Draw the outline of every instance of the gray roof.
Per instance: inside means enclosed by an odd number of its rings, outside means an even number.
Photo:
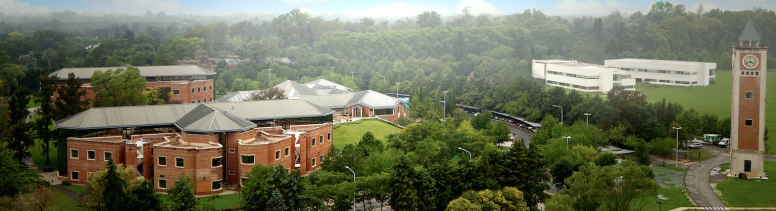
[[[352,99],[344,106],[347,107],[358,104],[374,109],[381,109],[392,108],[399,104],[399,100],[376,91],[369,90],[356,93]]]
[[[185,131],[207,132],[230,131],[248,128],[246,121],[253,121],[311,117],[319,117],[331,115],[335,111],[301,100],[267,100],[263,101],[254,101],[227,103],[192,104],[179,104],[136,106],[106,107],[93,108],[58,121],[54,125],[60,129],[71,129],[80,130],[154,126],[176,126]]]
[[[284,95],[288,98],[296,98],[300,96],[307,95],[317,95],[316,91],[310,88],[305,85],[289,80],[288,80],[274,86],[278,87],[284,91]]]
[[[256,124],[247,120],[228,113],[224,111],[218,110],[211,107],[206,104],[199,104],[198,106],[176,121],[174,124],[183,131],[190,132],[219,132],[244,131],[256,127]]]
[[[215,75],[215,72],[205,69],[195,65],[170,65],[166,66],[137,66],[140,72],[141,76],[148,78],[157,77],[191,76],[202,76]],[[125,69],[128,67],[90,67],[86,68],[64,68],[51,73],[48,75],[56,76],[61,80],[67,80],[69,72],[75,73],[75,77],[82,79],[90,79],[95,71],[100,71],[104,72],[108,70]]]
[[[750,18],[747,23],[739,39],[742,40],[761,40],[759,35],[756,30],[752,20]]]
[[[353,91],[352,89],[343,85],[324,79],[319,79],[303,84],[310,88],[315,89],[336,89],[344,91]]]
[[[344,108],[348,103],[351,99],[353,99],[356,93],[348,93],[344,94],[321,95],[313,96],[300,96],[301,99],[320,106],[331,109]]]
[[[253,94],[258,92],[260,90],[253,90],[249,91],[238,91],[227,94],[215,100],[217,102],[240,102],[253,100],[252,99]]]

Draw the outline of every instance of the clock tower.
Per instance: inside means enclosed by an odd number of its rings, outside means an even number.
[[[747,23],[739,39],[739,46],[733,46],[733,65],[731,121],[731,157],[730,174],[737,176],[742,173],[749,178],[764,178],[764,142],[766,95],[766,75],[767,47],[760,45],[760,38],[751,19]]]

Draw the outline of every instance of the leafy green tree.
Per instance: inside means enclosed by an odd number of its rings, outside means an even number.
[[[127,183],[121,176],[117,171],[112,158],[109,158],[107,165],[108,165],[107,170],[108,169],[104,177],[105,187],[102,198],[105,205],[104,209],[111,210],[122,210],[135,209],[125,206],[130,203],[131,198],[125,194],[125,190]]]
[[[568,195],[564,194],[556,194],[545,203],[545,209],[547,210],[562,211],[575,211],[573,203],[573,198]]]
[[[610,153],[602,153],[597,156],[594,161],[595,164],[602,167],[609,166],[617,164],[617,155],[613,153],[609,152]]]
[[[151,88],[146,88],[145,92],[144,94],[149,105],[160,105],[165,102],[165,100],[161,92],[161,88],[157,87],[153,87]],[[172,92],[167,93],[171,96]]]
[[[25,86],[19,86],[13,93],[8,103],[9,104],[10,118],[10,122],[9,126],[10,136],[5,140],[8,144],[5,148],[14,152],[14,159],[18,160],[21,165],[23,159],[31,157],[31,153],[26,150],[35,144],[34,142],[27,133],[32,125],[24,120],[29,117],[30,112],[26,107],[29,101],[29,95],[33,93]]]
[[[263,90],[259,90],[258,92],[252,94],[251,99],[254,100],[266,100],[285,99],[286,97],[283,90],[283,89],[280,88],[276,86],[273,86]]]
[[[675,147],[676,140],[671,138],[663,137],[665,138],[661,138],[653,140],[651,144],[650,151],[654,153],[663,157],[663,165],[665,165],[665,158],[666,156],[671,154],[672,151]]]
[[[707,113],[701,116],[702,125],[701,132],[705,134],[718,134],[719,132],[718,126],[719,118],[717,115]]]
[[[246,210],[297,210],[301,208],[303,200],[307,198],[304,194],[305,189],[300,183],[300,174],[298,170],[293,170],[290,175],[283,166],[279,165],[275,167],[259,165],[255,165],[250,173],[248,181],[244,183],[242,202],[242,208]]]
[[[424,12],[418,15],[417,14],[417,18],[416,23],[419,28],[432,28],[442,24],[441,15],[435,11],[424,11]]]
[[[700,135],[703,125],[703,123],[697,112],[692,108],[690,110],[686,110],[679,115],[676,119],[676,123],[677,127],[683,128],[679,132],[679,137],[680,141],[685,142],[682,140],[690,140],[694,136]]]
[[[550,197],[544,191],[550,188],[546,183],[550,181],[550,176],[542,171],[547,167],[547,161],[542,155],[537,146],[532,144],[529,148],[525,148],[523,144],[516,144],[505,153],[500,165],[502,170],[500,174],[500,185],[506,187],[513,187],[523,191],[525,197],[525,201],[530,207],[535,206]]]
[[[56,119],[63,119],[83,111],[87,109],[89,104],[89,99],[82,100],[81,98],[85,95],[85,90],[81,89],[82,81],[75,77],[74,73],[69,73],[68,78],[63,85],[58,87],[56,92],[58,96],[54,102],[55,108],[53,117]],[[58,149],[58,160],[67,160],[68,158],[67,138],[71,135],[72,132],[63,130],[59,130],[56,136],[56,145]],[[59,172],[68,172],[67,167],[67,162],[59,162],[59,166],[58,168]]]
[[[551,166],[550,171],[551,176],[552,174],[553,181],[558,189],[569,187],[565,182],[566,178],[570,177],[573,173],[579,169],[582,163],[576,162],[569,159],[561,159]]]
[[[47,157],[44,165],[50,165],[50,142],[55,138],[57,131],[50,128],[51,124],[55,121],[55,108],[52,102],[51,96],[53,96],[59,84],[58,78],[55,76],[41,76],[37,79],[40,83],[40,87],[39,91],[33,94],[33,101],[41,106],[36,111],[38,118],[33,123],[33,130],[38,137],[39,138],[42,149],[41,153]]]
[[[484,112],[472,118],[471,125],[477,130],[485,130],[491,128],[492,123],[491,122],[492,113],[489,111],[484,111]]]
[[[566,180],[570,187],[563,193],[575,197],[574,204],[574,208],[578,210],[595,210],[599,208],[607,210],[632,210],[634,200],[642,196],[655,194],[658,187],[651,169],[647,166],[640,165],[634,162],[626,160],[620,164],[604,167],[600,167],[594,164],[589,164],[583,167]],[[643,200],[635,206],[643,206]]]
[[[504,187],[503,189],[494,191],[488,189],[480,191],[476,193],[470,190],[464,193],[461,197],[450,202],[446,211],[457,210],[465,211],[474,210],[500,210],[523,211],[527,211],[532,210],[527,205],[522,192],[515,188],[511,187]]]
[[[160,194],[156,193],[152,180],[142,180],[135,189],[131,191],[131,201],[127,207],[140,210],[163,211],[167,209],[160,197]]]
[[[170,188],[166,191],[170,196],[173,202],[170,208],[173,210],[190,211],[196,211],[199,202],[194,193],[194,189],[196,188],[196,184],[192,180],[192,178],[184,173],[178,177],[178,180],[176,180],[174,186]]]
[[[390,183],[391,200],[390,203],[392,209],[399,210],[421,210],[422,206],[422,200],[419,194],[422,192],[418,189],[421,184],[417,174],[405,156],[402,156],[394,166],[394,171],[391,176]]]
[[[501,121],[497,121],[496,123],[492,124],[493,125],[488,132],[489,132],[489,135],[495,137],[496,144],[497,143],[502,143],[508,141],[509,141],[509,136],[511,133],[511,131],[505,122]]]
[[[651,163],[650,158],[649,151],[649,147],[643,139],[638,139],[640,140],[636,143],[635,150],[635,155],[637,163],[639,164],[648,166]]]
[[[141,105],[148,105],[148,98],[144,94],[146,79],[140,75],[139,69],[135,67],[127,67],[126,70],[120,68],[115,70],[108,70],[104,73],[100,71],[95,71],[91,78],[91,84],[94,88],[95,93],[93,106],[98,107],[126,106]]]
[[[49,184],[42,179],[42,176],[38,174],[35,168],[30,168],[20,164],[13,159],[13,152],[4,151],[0,151],[0,197],[12,197],[19,193],[41,185]]]

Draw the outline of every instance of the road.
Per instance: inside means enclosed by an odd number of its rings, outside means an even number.
[[[728,149],[722,149],[706,150],[714,147],[709,145],[705,145],[702,150],[710,153],[714,156],[706,160],[690,165],[687,173],[685,176],[685,185],[687,188],[690,195],[699,207],[725,207],[724,203],[719,199],[710,186],[710,173],[712,169],[722,164],[727,163],[730,156],[726,151]]]
[[[527,148],[530,143],[531,137],[531,133],[512,124],[507,123],[508,126],[510,130],[516,141],[524,140],[526,148]],[[507,146],[511,147],[511,143],[505,143],[505,146]],[[499,121],[497,120],[492,120],[492,122]]]

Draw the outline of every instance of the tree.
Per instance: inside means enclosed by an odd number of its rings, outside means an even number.
[[[424,12],[418,15],[417,14],[417,19],[416,23],[419,28],[432,28],[437,26],[442,25],[441,15],[435,11],[424,11]]]
[[[663,137],[665,138],[661,138],[653,140],[650,149],[652,153],[659,155],[663,157],[663,165],[665,165],[665,157],[670,154],[675,147],[676,140],[671,138]]]
[[[286,97],[284,93],[284,90],[280,88],[277,86],[272,86],[272,87],[253,93],[251,97],[252,100],[270,100],[281,99],[285,99]]]
[[[617,155],[613,153],[609,152],[605,153],[602,153],[597,156],[594,161],[594,162],[596,165],[604,167],[605,166],[609,166],[617,164]]]
[[[482,210],[499,210],[522,211],[527,211],[531,210],[524,200],[523,193],[517,189],[512,187],[504,187],[503,189],[494,191],[488,189],[480,191],[476,193],[470,190],[462,194],[461,197],[450,202],[446,211],[459,211]]]
[[[286,169],[281,164],[274,167],[258,164],[253,167],[248,176],[248,181],[244,182],[244,186],[242,192],[244,193],[241,202],[243,210],[297,210],[302,208],[302,203],[307,197],[303,194],[305,190],[300,183],[301,178],[299,170],[294,170],[289,174]]]
[[[575,162],[570,159],[561,159],[555,163],[550,169],[550,174],[552,175],[553,181],[558,189],[569,187],[564,180],[569,177],[582,166],[583,163]]]
[[[164,103],[165,102],[165,98],[163,97],[161,92],[161,88],[157,87],[153,87],[151,88],[146,88],[145,96],[147,101],[149,105],[160,105]],[[173,92],[169,92],[168,94],[169,96],[167,97],[171,97],[172,93]]]
[[[127,204],[129,204],[130,198],[125,194],[125,190],[127,183],[127,181],[120,177],[122,176],[117,172],[117,168],[114,164],[112,158],[108,158],[108,164],[107,171],[104,177],[105,189],[104,189],[102,198],[105,205],[104,209],[111,210],[126,210],[130,207],[126,207]]]
[[[139,69],[135,67],[127,67],[126,70],[120,68],[115,70],[108,70],[104,73],[100,71],[95,71],[91,78],[91,84],[94,88],[95,93],[93,106],[98,107],[126,106],[141,105],[148,105],[148,99],[142,92],[147,88],[145,87],[146,79],[140,75]]]
[[[114,164],[112,159],[109,159],[106,167],[89,175],[86,187],[82,196],[84,200],[84,205],[90,209],[101,210],[163,210],[163,204],[153,189],[153,184],[151,181],[137,178],[137,172],[132,168],[125,167],[123,164]]]
[[[547,165],[547,161],[543,156],[536,145],[532,144],[529,148],[525,148],[523,144],[516,144],[505,153],[500,163],[501,170],[499,180],[500,185],[506,187],[514,187],[523,191],[525,198],[525,202],[532,207],[550,197],[544,191],[550,188],[547,183],[551,179],[549,175],[543,172]]]
[[[394,171],[391,176],[390,183],[391,200],[390,203],[393,210],[421,210],[422,204],[422,200],[420,197],[418,188],[421,184],[417,174],[405,156],[402,156],[394,166]]]
[[[620,164],[603,167],[588,163],[566,180],[570,187],[563,193],[575,197],[574,208],[578,210],[595,210],[599,207],[606,210],[631,210],[633,200],[641,196],[655,194],[658,187],[657,183],[653,179],[654,175],[649,167],[641,165],[631,161],[626,160]],[[639,205],[643,207],[643,202]]]
[[[568,195],[564,194],[556,194],[545,203],[545,210],[562,211],[575,211],[574,207],[573,206],[573,198]]]
[[[37,173],[36,169],[27,167],[19,164],[18,162],[13,159],[13,153],[6,151],[0,151],[0,197],[12,197],[22,192],[38,186],[48,184],[48,182],[41,179],[43,177]]]
[[[492,123],[491,122],[492,113],[489,111],[484,111],[484,112],[472,118],[471,125],[477,130],[483,130],[488,129],[490,128]]]
[[[42,152],[46,157],[45,165],[50,164],[50,142],[55,138],[57,131],[50,129],[51,124],[55,121],[55,108],[52,102],[51,96],[53,96],[59,84],[57,76],[44,76],[43,75],[38,78],[40,85],[39,91],[33,94],[33,101],[41,106],[36,112],[40,116],[33,122],[33,128],[40,141],[39,143],[42,148]]]
[[[26,107],[29,101],[29,95],[33,93],[25,86],[21,86],[16,89],[8,102],[10,114],[10,137],[3,141],[9,143],[5,148],[14,152],[14,158],[21,164],[24,159],[31,157],[31,153],[26,150],[35,144],[34,142],[27,133],[29,130],[31,125],[24,120],[29,116],[29,111]]]
[[[74,73],[69,73],[68,78],[63,85],[58,87],[56,92],[58,95],[54,104],[56,109],[54,111],[53,119],[63,119],[87,109],[88,105],[90,104],[88,99],[82,100],[81,99],[85,94],[85,90],[81,89],[82,81],[75,77]],[[58,159],[63,161],[68,159],[67,139],[70,135],[71,132],[64,130],[59,130],[56,136],[58,151]],[[67,172],[67,162],[59,162],[59,166],[58,170],[63,173]]]
[[[37,67],[37,60],[34,55],[34,51],[28,51],[30,52],[26,55],[23,55],[18,58],[18,60],[17,60],[20,65],[27,69],[33,69]]]
[[[635,147],[635,155],[637,163],[639,164],[648,166],[651,163],[650,158],[649,152],[649,148],[646,143],[643,139],[639,139]]]
[[[511,131],[505,122],[501,121],[497,121],[492,127],[489,131],[489,134],[495,138],[496,143],[502,143],[504,142],[509,141],[509,136],[511,133]]]
[[[170,196],[173,202],[170,208],[173,210],[186,211],[196,211],[199,202],[194,193],[194,189],[196,188],[196,184],[192,180],[192,178],[184,173],[178,177],[178,180],[176,180],[174,186],[170,188],[166,191]]]

